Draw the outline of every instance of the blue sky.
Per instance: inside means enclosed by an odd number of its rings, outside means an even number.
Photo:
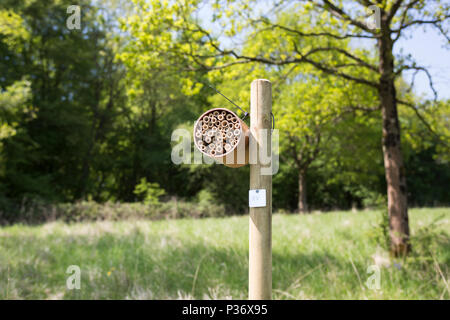
[[[393,53],[398,54],[402,49],[404,55],[411,54],[413,59],[420,66],[426,67],[429,71],[432,77],[434,86],[438,94],[438,99],[450,99],[450,45],[447,43],[447,49],[443,47],[446,42],[445,38],[438,33],[434,28],[421,26],[417,27],[411,27],[404,31],[404,36],[396,42]],[[416,75],[413,89],[414,93],[425,98],[431,99],[434,98],[433,92],[430,88],[428,79],[424,72],[420,72]],[[200,10],[199,15],[205,25],[213,30],[217,27],[209,20],[213,12],[208,4]],[[404,79],[410,83],[413,71],[403,72]],[[227,39],[222,39],[224,43],[228,43]],[[257,4],[261,5],[261,1]]]
[[[433,29],[429,27],[425,28],[421,28],[411,29],[408,35],[412,39],[400,39],[397,43],[395,48],[396,54],[403,47],[403,53],[410,53],[415,60],[420,65],[428,68],[433,78],[434,86],[437,92],[439,98],[450,98],[450,49],[442,48],[445,43],[445,39],[441,36]],[[424,73],[421,73],[416,76],[415,87],[416,94],[424,94],[428,98],[433,98],[432,92],[429,87],[428,79]],[[410,79],[406,73],[405,78]]]

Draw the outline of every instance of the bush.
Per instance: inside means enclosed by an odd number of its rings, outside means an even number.
[[[159,198],[164,195],[165,195],[166,192],[160,187],[158,183],[155,183],[147,182],[146,178],[142,178],[139,183],[135,188],[134,193],[139,196],[141,201],[142,201],[146,204],[156,205],[159,204]]]
[[[388,208],[386,207],[378,210],[379,216],[378,220],[376,224],[372,226],[372,228],[368,230],[367,235],[369,240],[374,244],[380,246],[383,250],[389,251],[390,247],[389,219]]]
[[[47,204],[36,200],[30,201],[25,201],[14,209],[10,208],[4,208],[0,209],[0,224],[8,224],[20,222],[33,224],[57,220],[68,222],[107,220],[148,219],[154,220],[165,219],[217,217],[226,216],[225,208],[223,206],[210,203],[207,207],[203,203],[199,204],[172,199],[174,200],[155,204],[137,203],[112,203],[114,202],[99,203],[92,201],[85,201],[73,203]]]

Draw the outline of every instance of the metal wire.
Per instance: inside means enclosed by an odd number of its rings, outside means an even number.
[[[244,113],[244,117],[243,115],[242,120],[244,120],[249,114],[249,113],[235,103],[234,102],[219,91],[216,88],[209,84],[206,84],[215,91],[222,96],[227,100],[241,111]]]
[[[246,120],[245,119],[249,114],[249,113],[235,103],[214,87],[210,84],[206,84],[215,91],[222,96],[232,104],[236,107],[242,112],[244,113],[244,117],[243,115],[242,120]],[[273,113],[271,111],[272,123],[272,129],[275,129],[275,118]]]
[[[271,111],[272,121],[272,129],[275,129],[275,118],[273,113]]]

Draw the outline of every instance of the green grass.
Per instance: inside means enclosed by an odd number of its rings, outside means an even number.
[[[248,292],[248,216],[240,217],[154,221],[95,222],[67,224],[56,222],[35,226],[16,225],[0,228],[0,299],[202,299],[246,299]],[[385,250],[378,246],[375,236],[380,233],[375,227],[379,222],[380,213],[374,211],[348,212],[302,215],[288,215],[274,214],[273,219],[273,298],[278,299],[449,299],[450,237],[450,209],[414,209],[409,211],[415,251],[412,256],[404,260],[390,260]],[[381,290],[369,290],[365,284],[369,276],[366,269],[376,261],[381,267]],[[71,264],[81,267],[81,290],[66,290],[67,269]]]

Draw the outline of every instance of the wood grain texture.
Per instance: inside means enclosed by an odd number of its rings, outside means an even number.
[[[251,108],[250,115],[251,119],[250,138],[250,152],[257,153],[249,156],[256,161],[250,161],[250,189],[266,189],[267,207],[250,208],[249,229],[249,300],[271,299],[272,283],[272,236],[271,232],[272,226],[272,175],[261,175],[261,170],[262,166],[259,154],[259,149],[266,150],[271,155],[271,121],[272,101],[271,82],[263,79],[257,79],[252,82],[251,87]]]

